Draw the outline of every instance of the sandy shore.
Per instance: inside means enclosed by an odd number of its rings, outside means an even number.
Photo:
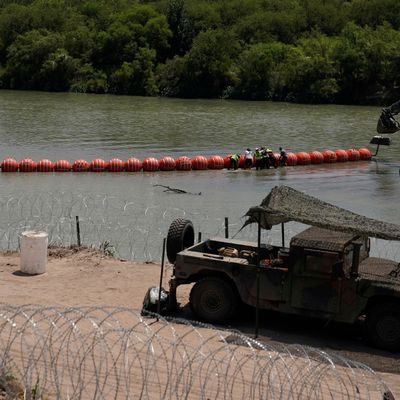
[[[106,257],[99,251],[92,249],[74,249],[50,248],[49,253],[46,274],[28,276],[20,273],[19,253],[0,253],[0,279],[1,283],[0,302],[16,305],[32,304],[62,306],[87,306],[100,305],[129,307],[140,311],[144,296],[148,287],[157,286],[159,281],[160,265],[151,263],[141,263],[127,261]],[[379,354],[375,351],[356,347],[354,353],[346,351],[345,357],[355,358],[369,365],[374,369],[382,372],[382,376],[395,393],[396,398],[400,398],[400,375],[392,373],[399,371],[400,360],[399,355]],[[320,347],[320,342],[311,338],[304,343],[304,338],[282,333],[271,335],[270,330],[262,328],[260,340],[273,343],[278,341],[281,336],[283,344],[295,340],[302,344]],[[189,288],[183,288],[178,291],[178,301],[183,305],[187,304]],[[163,283],[164,287],[168,288],[168,280],[171,274],[171,265],[167,264],[165,271]],[[250,334],[252,326],[244,326],[243,333]],[[381,362],[387,363],[384,368],[378,368]],[[336,345],[340,348],[340,339]]]

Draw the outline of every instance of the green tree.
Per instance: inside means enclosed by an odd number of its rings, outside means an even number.
[[[135,95],[153,96],[157,94],[158,90],[155,82],[154,69],[155,51],[147,48],[140,48],[133,61],[131,62],[123,62],[122,66],[111,75],[110,80],[110,91],[113,93],[117,93]]]
[[[70,87],[72,79],[73,79],[78,68],[78,61],[70,56],[65,49],[60,48],[49,55],[42,65],[39,73],[40,85],[44,90],[57,91],[68,91]]]
[[[348,20],[348,15],[350,11],[350,5],[348,1],[342,0],[300,0],[302,5],[305,21],[305,30],[309,32],[313,30],[316,30],[328,35],[332,35],[339,34]]]
[[[286,61],[288,68],[286,72],[286,79],[288,91],[286,100],[292,100],[304,102],[334,102],[339,92],[340,88],[338,83],[339,75],[339,68],[335,58],[338,42],[336,38],[331,38],[325,35],[319,33],[315,33],[309,37],[299,40],[296,52],[291,52]]]
[[[190,87],[190,82],[186,73],[186,68],[187,56],[182,57],[176,56],[172,59],[167,60],[165,64],[159,64],[157,68],[156,75],[156,80],[161,96],[178,97],[183,96],[186,89]]]
[[[220,30],[210,30],[205,32],[202,32],[194,39],[193,46],[187,56],[185,71],[186,77],[183,81],[191,83],[183,91],[186,96],[193,97],[217,97],[221,96],[225,88],[234,82],[235,76],[232,69],[234,60],[238,55],[240,48],[239,44],[234,34],[228,31]]]
[[[238,64],[238,82],[233,93],[233,97],[247,98],[261,100],[272,99],[281,96],[285,85],[284,78],[282,71],[282,67],[285,63],[288,47],[282,43],[274,42],[269,43],[259,43],[252,46],[242,52],[239,57]]]
[[[190,48],[194,37],[194,30],[191,22],[187,14],[184,0],[170,0],[168,4],[167,15],[167,20],[172,33],[170,41],[171,45],[171,55],[182,55],[186,53]]]
[[[344,97],[358,102],[367,96],[371,96],[387,88],[398,86],[397,72],[400,66],[400,57],[398,51],[400,44],[400,32],[392,28],[386,24],[375,29],[367,26],[362,28],[350,22],[346,27],[341,34],[336,56],[340,67],[342,80],[341,84]]]
[[[33,30],[18,36],[12,45],[8,49],[8,54],[6,66],[6,76],[8,77],[9,87],[17,89],[41,89],[41,68],[50,55],[63,46],[63,39],[59,34],[50,32],[45,30]]]
[[[188,0],[185,4],[185,8],[187,17],[191,22],[193,30],[193,37],[196,37],[201,31],[205,31],[211,29],[216,29],[220,27],[222,23],[221,21],[221,17],[215,5],[207,1],[201,0]]]
[[[5,61],[8,47],[13,43],[17,36],[31,30],[33,26],[33,18],[29,7],[16,4],[11,4],[0,10],[0,63]]]
[[[103,71],[94,69],[92,65],[87,62],[85,65],[79,66],[75,74],[74,79],[71,85],[70,90],[74,92],[87,93],[93,93],[102,94],[108,92],[108,81],[106,73]]]
[[[358,25],[363,27],[367,25],[372,27],[376,27],[385,23],[386,22],[392,25],[396,29],[400,29],[400,2],[396,0],[353,0],[350,4],[350,19],[354,21]]]

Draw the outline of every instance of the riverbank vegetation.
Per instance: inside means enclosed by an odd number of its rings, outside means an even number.
[[[133,95],[268,100],[277,100],[316,103],[367,103],[374,104],[398,98],[398,77],[400,66],[400,2],[396,0],[161,0],[157,1],[111,0],[0,0],[0,88],[15,89],[125,94]]]

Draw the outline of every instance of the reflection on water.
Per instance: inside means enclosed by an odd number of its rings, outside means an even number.
[[[96,157],[125,159],[131,156],[162,156],[228,154],[233,151],[242,152],[248,147],[263,145],[276,149],[281,145],[289,151],[300,151],[368,147],[369,140],[375,133],[376,121],[380,111],[377,107],[299,105],[282,103],[211,100],[189,100],[112,96],[0,91],[0,136],[2,144],[1,157],[67,159],[71,161],[80,158],[90,160]],[[62,192],[90,195],[107,195],[130,201],[140,207],[156,207],[168,210],[176,208],[186,211],[201,223],[216,227],[225,216],[237,222],[250,206],[258,204],[274,185],[285,184],[335,204],[371,217],[399,223],[398,200],[400,195],[399,182],[399,146],[397,137],[393,134],[393,145],[380,149],[378,161],[328,164],[256,171],[209,171],[103,174],[0,174],[0,187],[2,196],[24,197],[33,193]],[[192,192],[202,192],[202,196],[179,195],[164,192],[153,184],[161,184],[179,188]],[[145,219],[136,223],[145,226]]]

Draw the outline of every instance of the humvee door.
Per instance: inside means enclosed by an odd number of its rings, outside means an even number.
[[[337,252],[323,251],[312,249],[303,249],[303,254],[298,256],[293,269],[290,303],[292,307],[310,310],[323,313],[336,313],[340,312],[342,261]]]

